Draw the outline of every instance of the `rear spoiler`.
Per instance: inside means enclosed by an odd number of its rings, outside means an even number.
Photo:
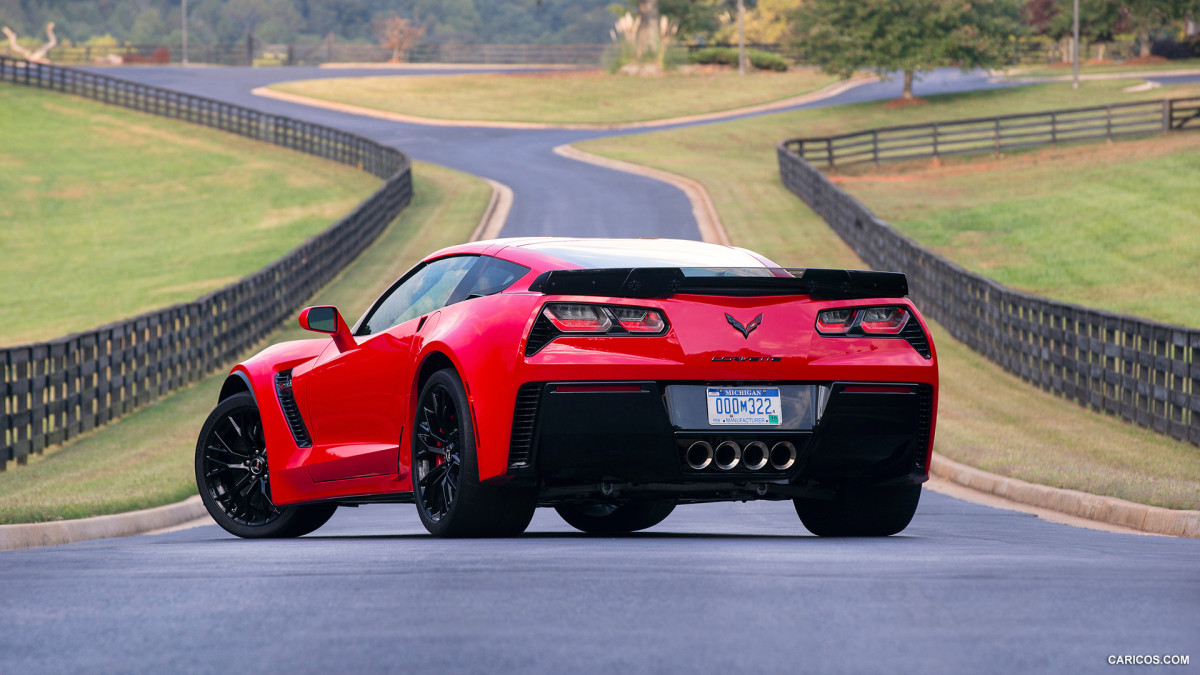
[[[675,294],[691,294],[725,296],[806,295],[818,300],[885,298],[902,298],[908,295],[907,279],[904,273],[831,269],[774,269],[776,276],[689,276],[680,268],[620,268],[608,269],[554,270],[539,275],[529,287],[531,291],[551,295],[574,295],[635,298],[665,298]]]

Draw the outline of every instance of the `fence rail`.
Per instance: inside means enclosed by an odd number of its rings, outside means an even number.
[[[781,142],[776,148],[782,182],[830,225],[872,268],[901,271],[909,275],[911,295],[926,314],[940,323],[952,336],[1023,379],[1093,410],[1106,412],[1200,446],[1200,330],[1050,300],[1007,288],[942,258],[903,235],[833,183],[798,152],[793,142]]]
[[[3,406],[0,410],[0,472],[10,460],[24,461],[27,456],[113,420],[167,393],[223,367],[264,338],[371,243],[411,200],[411,163],[403,153],[355,134],[217,101],[67,68],[36,64],[0,57],[0,81],[59,91],[219,129],[354,166],[383,178],[382,186],[346,216],[263,269],[195,301],[154,311],[92,330],[41,343],[0,348]]]
[[[995,117],[948,121],[880,128],[827,137],[796,138],[785,141],[786,147],[809,163],[834,167],[870,162],[898,161],[966,154],[997,153],[1043,145],[1132,136],[1200,128],[1200,98],[1178,98]]]

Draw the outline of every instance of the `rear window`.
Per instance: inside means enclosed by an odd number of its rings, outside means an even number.
[[[549,243],[531,245],[526,248],[590,269],[664,267],[674,267],[703,269],[764,268],[762,262],[744,250],[683,241],[673,242],[672,250],[664,251],[657,245],[645,245],[639,249],[637,240],[619,240],[615,241],[599,241],[585,245]]]

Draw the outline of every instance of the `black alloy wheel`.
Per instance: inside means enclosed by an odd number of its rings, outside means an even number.
[[[266,444],[259,412],[251,395],[243,393],[224,399],[210,414],[203,427],[197,442],[195,464],[197,485],[206,508],[215,521],[232,534],[245,538],[292,537],[309,533],[321,526],[333,515],[337,505],[327,504],[296,506],[276,506],[271,497]]]
[[[444,369],[431,375],[421,387],[413,426],[412,445],[413,496],[422,523],[431,534],[444,537],[509,537],[521,534],[529,524],[537,505],[537,491],[533,489],[486,485],[479,481],[477,450],[469,400],[461,380],[453,369]]]
[[[414,466],[424,515],[433,522],[438,522],[448,516],[457,499],[462,471],[462,459],[460,449],[462,433],[458,409],[451,392],[444,383],[437,383],[427,392],[417,413],[419,420],[416,431],[417,442]]]

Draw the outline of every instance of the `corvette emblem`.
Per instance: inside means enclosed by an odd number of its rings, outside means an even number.
[[[729,323],[737,330],[742,333],[745,339],[748,339],[750,333],[754,331],[761,323],[763,314],[759,314],[746,325],[742,324],[731,315],[726,312],[725,316]]]

